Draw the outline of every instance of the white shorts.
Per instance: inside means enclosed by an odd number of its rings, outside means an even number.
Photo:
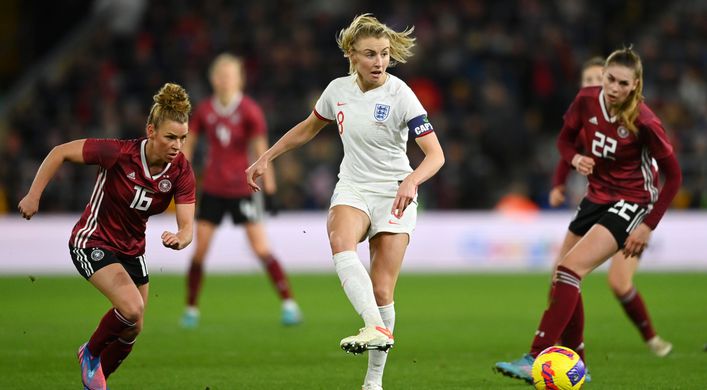
[[[413,201],[404,211],[403,216],[399,219],[393,215],[391,211],[399,186],[398,181],[365,186],[340,180],[335,187],[331,200],[330,208],[339,205],[347,205],[361,210],[366,213],[370,221],[370,226],[367,234],[368,240],[380,232],[405,233],[411,238],[412,232],[415,228],[417,215],[417,196]]]

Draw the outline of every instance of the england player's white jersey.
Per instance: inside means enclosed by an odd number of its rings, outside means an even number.
[[[334,79],[326,88],[316,104],[314,112],[320,119],[334,121],[337,126],[343,143],[344,155],[340,168],[339,179],[362,184],[369,184],[402,180],[412,172],[406,152],[408,137],[408,120],[427,114],[423,107],[411,89],[400,79],[388,73],[386,82],[379,87],[364,93],[359,87],[355,75]]]

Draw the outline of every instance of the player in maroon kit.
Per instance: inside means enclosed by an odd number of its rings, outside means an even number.
[[[672,344],[658,336],[654,329],[642,297],[633,284],[633,278],[639,263],[639,257],[626,258],[622,252],[617,252],[612,258],[608,273],[608,279],[610,287],[629,318],[639,331],[650,350],[659,357],[667,356],[672,351]],[[556,207],[564,202],[565,183],[571,167],[569,163],[561,159],[557,165],[553,179],[553,188],[549,197],[549,202],[552,207]],[[598,86],[602,85],[602,73],[605,60],[600,57],[595,57],[586,62],[582,67],[581,84],[582,88]],[[585,362],[583,336],[583,329],[567,327],[573,331],[563,334],[561,343],[576,351]],[[582,237],[569,230],[566,235],[556,262],[556,265]],[[657,185],[659,178],[656,166],[651,162],[650,173]],[[580,131],[580,135],[575,142],[578,149],[582,149],[582,139],[583,131]],[[583,307],[575,309],[575,315],[583,315]]]
[[[203,186],[197,219],[196,238],[196,247],[187,276],[187,307],[182,318],[182,325],[189,328],[197,326],[199,317],[197,302],[203,279],[203,265],[215,230],[222,221],[224,214],[230,214],[234,223],[243,225],[251,247],[268,273],[282,301],[282,321],[286,326],[301,323],[302,317],[298,306],[293,298],[287,277],[279,262],[273,255],[268,244],[265,230],[262,221],[263,207],[262,196],[252,194],[243,173],[249,165],[249,150],[256,159],[268,149],[265,118],[262,111],[255,101],[242,93],[245,77],[242,63],[239,58],[229,54],[221,54],[213,61],[208,74],[215,95],[199,104],[190,123],[190,136],[183,151],[187,159],[191,159],[200,134],[205,134],[208,149],[203,175]],[[265,178],[265,191],[268,198],[275,192],[275,180],[270,172]]]
[[[572,170],[572,166],[561,158],[557,163],[553,178],[553,187],[549,195],[549,203],[551,207],[557,207],[565,202],[565,193],[566,189],[565,184],[570,171]],[[581,79],[580,84],[581,88],[601,86],[602,82],[602,74],[605,60],[600,57],[594,57],[584,63],[581,70]],[[578,148],[582,148],[581,136],[577,138],[576,144]],[[560,258],[564,256],[561,252]]]
[[[678,190],[682,179],[679,165],[661,122],[642,100],[642,65],[639,57],[630,47],[613,52],[607,59],[601,87],[582,88],[564,116],[564,123],[557,144],[561,157],[589,180],[587,193],[580,205],[576,216],[569,226],[569,230],[580,238],[558,265],[551,293],[549,307],[544,313],[529,352],[516,361],[496,363],[495,369],[504,375],[532,382],[531,368],[536,356],[543,350],[572,334],[578,339],[585,322],[580,291],[581,279],[620,250],[627,258],[640,256],[650,237]],[[662,190],[658,190],[651,168],[654,159],[666,179]],[[582,146],[588,155],[581,154],[574,142],[584,127]]]
[[[131,140],[99,139],[81,139],[56,146],[48,155],[40,167],[28,193],[19,203],[18,208],[24,218],[29,219],[37,212],[42,192],[64,161],[83,164],[95,164],[99,166],[97,178],[91,197],[80,219],[73,229],[69,243],[70,254],[79,273],[108,298],[113,306],[103,317],[88,342],[79,347],[78,355],[84,389],[106,389],[106,380],[130,353],[143,324],[143,316],[148,295],[149,279],[144,253],[146,222],[150,216],[165,211],[173,198],[176,206],[177,233],[163,231],[161,238],[164,246],[176,250],[184,249],[192,240],[195,205],[195,180],[190,164],[180,152],[188,133],[188,118],[191,107],[187,93],[181,86],[167,83],[156,94],[146,125],[146,138]]]

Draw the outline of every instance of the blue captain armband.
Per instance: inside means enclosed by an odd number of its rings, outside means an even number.
[[[413,138],[418,138],[426,135],[434,131],[432,124],[430,123],[426,114],[424,114],[410,120],[407,124],[409,131],[410,136]]]

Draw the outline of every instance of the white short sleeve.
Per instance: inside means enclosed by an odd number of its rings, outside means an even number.
[[[422,115],[427,115],[427,113],[417,97],[409,86],[405,85],[401,90],[401,96],[400,103],[402,107],[403,117],[403,121],[405,125],[411,120]]]
[[[332,81],[325,89],[317,101],[314,109],[317,116],[330,121],[334,119],[336,115],[334,112],[334,100],[333,96],[335,88],[333,87],[334,81]]]

